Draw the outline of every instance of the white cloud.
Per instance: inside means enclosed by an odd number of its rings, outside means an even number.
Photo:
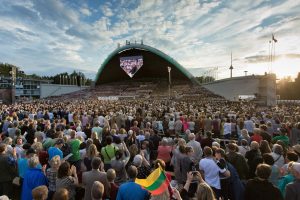
[[[103,13],[104,16],[108,17],[113,16],[113,11],[112,10],[108,5],[104,5],[101,9]]]
[[[92,13],[91,12],[88,8],[84,7],[82,7],[81,9],[80,7],[80,11],[83,15],[87,16],[91,16]]]
[[[247,62],[246,57],[264,55],[268,54],[268,43],[271,33],[275,33],[278,40],[276,51],[281,54],[292,54],[300,51],[299,43],[300,21],[299,14],[300,2],[292,0],[278,2],[258,0],[250,1],[226,1],[170,0],[159,1],[146,0],[130,1],[93,2],[97,5],[90,7],[85,3],[70,1],[53,0],[45,1],[36,0],[16,1],[3,0],[4,4],[0,4],[0,57],[6,59],[4,61],[37,68],[44,66],[44,70],[52,70],[53,66],[68,70],[70,66],[79,69],[89,68],[90,70],[97,71],[102,62],[116,47],[118,42],[124,44],[125,40],[138,41],[143,39],[144,43],[161,50],[172,57],[186,68],[222,66],[222,73],[227,74],[227,69],[230,63],[230,52],[232,51],[235,59],[234,64],[236,72],[242,73],[247,68],[250,74],[253,66]],[[16,59],[14,55],[18,55]]]

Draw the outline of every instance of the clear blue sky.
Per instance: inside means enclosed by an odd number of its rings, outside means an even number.
[[[171,56],[186,68],[216,67],[230,67],[230,52],[233,51],[234,63],[234,75],[241,75],[245,69],[250,73],[262,73],[268,69],[267,59],[269,48],[268,42],[273,32],[278,40],[276,47],[277,61],[273,66],[273,70],[279,76],[293,74],[300,69],[300,1],[294,0],[273,0],[269,1],[257,0],[210,0],[114,0],[108,1],[96,0],[1,0],[0,7],[0,62],[5,62],[21,66],[25,72],[47,75],[76,70],[85,72],[89,77],[93,78],[104,59],[116,48],[118,43],[125,44],[126,39],[132,42],[143,39],[144,43],[159,49]]]

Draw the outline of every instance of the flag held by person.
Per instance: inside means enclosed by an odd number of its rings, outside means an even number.
[[[162,167],[159,167],[153,171],[146,179],[136,179],[135,182],[136,183],[140,185],[145,189],[149,191],[152,195],[158,195],[162,193],[166,190],[168,189],[169,182],[164,172],[161,168]]]

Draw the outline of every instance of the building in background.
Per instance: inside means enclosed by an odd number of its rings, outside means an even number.
[[[202,86],[214,93],[223,96],[225,99],[233,101],[246,100],[251,100],[255,102],[260,105],[268,106],[272,106],[276,105],[277,96],[276,95],[276,78],[275,74],[267,74],[263,75],[255,75],[236,77],[218,80],[210,83],[202,84]]]

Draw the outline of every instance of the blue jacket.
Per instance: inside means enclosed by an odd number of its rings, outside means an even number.
[[[117,196],[117,200],[144,200],[149,198],[149,194],[146,190],[142,189],[142,187],[134,182],[130,181],[121,185],[119,188]]]
[[[35,168],[29,168],[25,173],[23,182],[21,199],[24,200],[32,200],[32,190],[36,187],[43,185],[48,185],[48,182],[46,177],[42,171],[41,169]]]

